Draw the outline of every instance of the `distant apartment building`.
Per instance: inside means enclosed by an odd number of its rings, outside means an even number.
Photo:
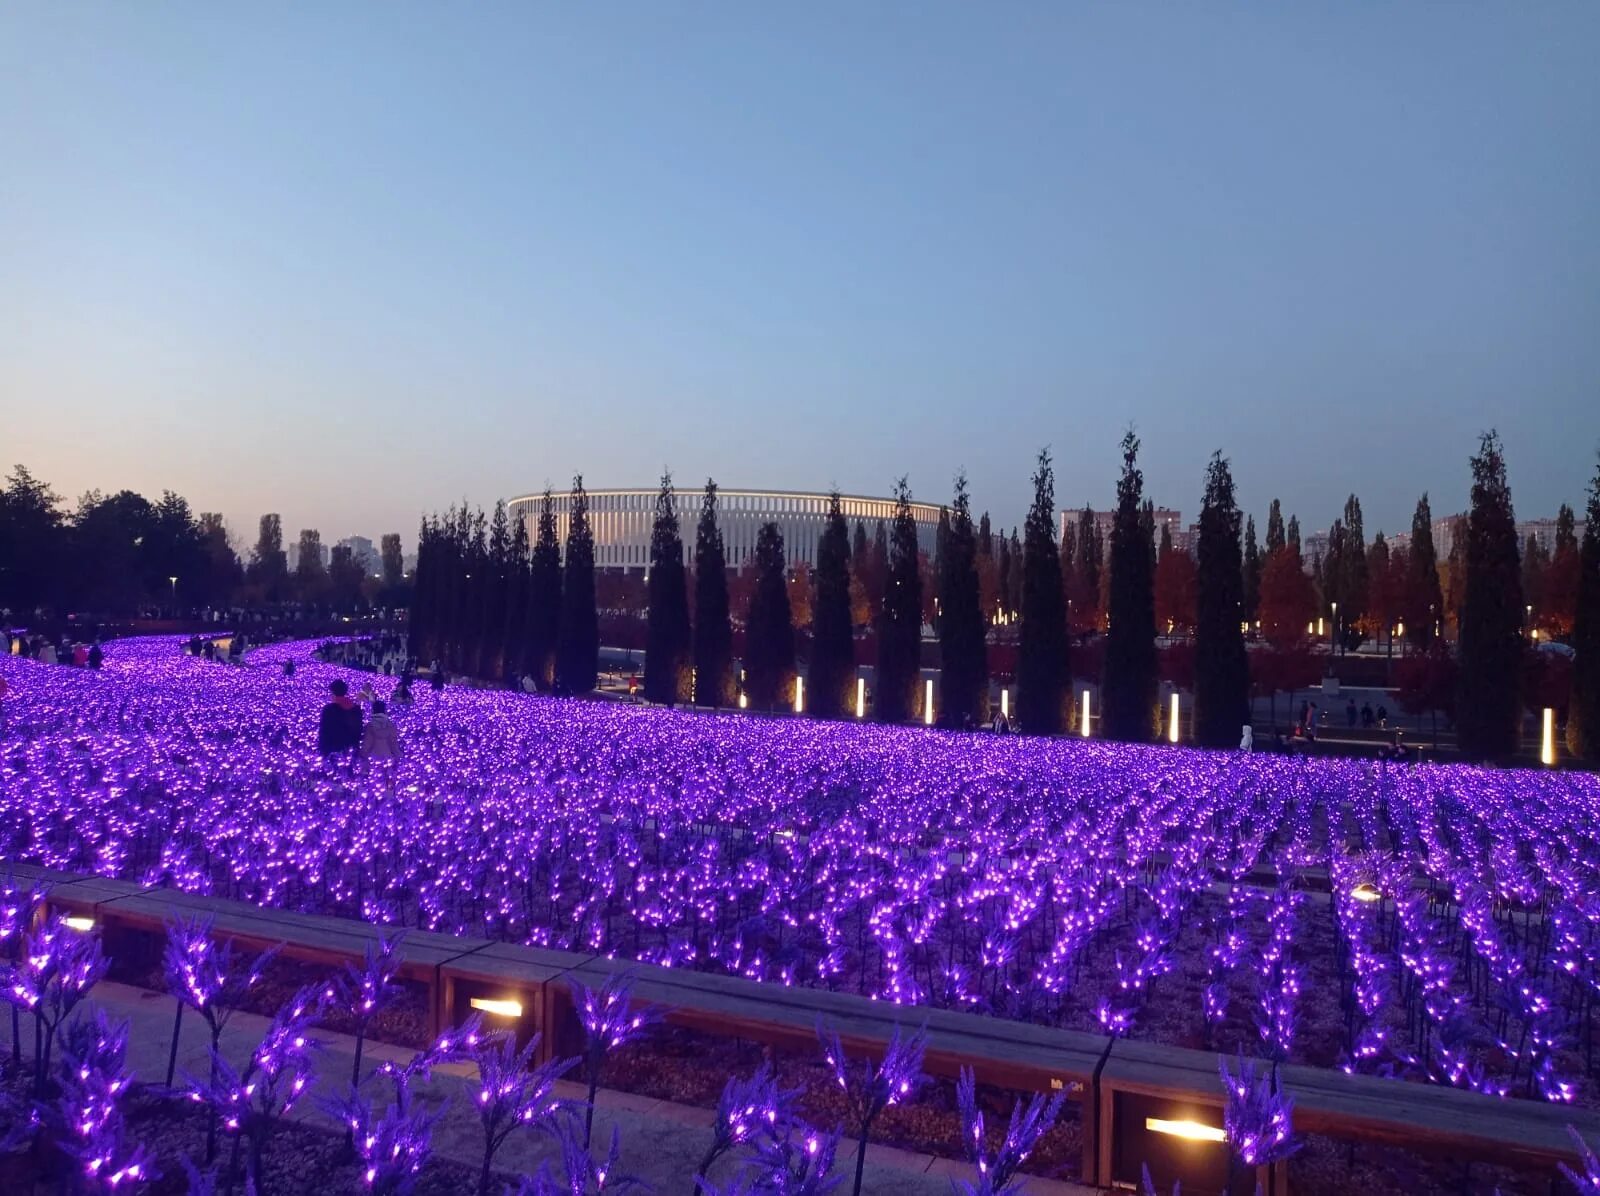
[[[350,536],[337,542],[336,547],[347,548],[351,550],[353,560],[362,567],[364,573],[370,575],[381,575],[381,556],[371,539],[363,536]]]
[[[1180,551],[1193,552],[1198,525],[1191,525],[1186,529],[1183,524],[1181,512],[1172,508],[1156,507],[1153,512],[1155,524],[1155,541],[1159,544],[1163,526],[1168,530],[1175,548]],[[1091,511],[1091,515],[1098,534],[1109,550],[1110,535],[1115,516],[1115,510]],[[1075,535],[1084,512],[1080,509],[1063,509],[1059,514],[1059,527],[1058,540],[1063,539],[1070,529]]]

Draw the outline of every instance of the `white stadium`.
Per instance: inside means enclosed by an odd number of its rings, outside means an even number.
[[[728,566],[739,567],[754,551],[761,525],[775,521],[783,536],[786,562],[814,566],[830,500],[825,493],[718,488],[718,524],[723,536]],[[647,568],[658,488],[588,489],[589,516],[595,542],[595,564],[605,568]],[[887,527],[894,517],[893,499],[843,495],[840,504],[853,534],[856,523],[861,521],[870,537],[881,519]],[[677,490],[677,510],[686,556],[691,558],[703,494],[699,488]],[[911,503],[922,550],[932,554],[941,509],[937,504]],[[536,538],[541,494],[517,496],[509,502],[512,516],[525,518],[530,541]],[[560,490],[552,495],[558,538],[564,547],[570,518],[571,494]]]

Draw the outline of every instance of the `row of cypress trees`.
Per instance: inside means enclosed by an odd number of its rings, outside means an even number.
[[[543,691],[582,693],[594,688],[599,660],[593,538],[581,476],[573,480],[571,526],[562,552],[548,489],[540,505],[535,538],[498,503],[489,517],[464,505],[423,521],[411,625],[413,653],[453,670],[491,678],[531,674]],[[1457,723],[1462,751],[1482,759],[1515,752],[1521,729],[1520,671],[1525,648],[1519,547],[1500,440],[1489,431],[1472,459],[1472,500],[1466,526]],[[676,495],[670,473],[661,477],[650,554],[644,691],[651,700],[727,707],[738,699],[727,565],[714,480],[702,492],[693,553],[693,611]],[[1244,533],[1229,462],[1217,452],[1207,464],[1198,533],[1193,736],[1203,746],[1231,746],[1249,717],[1249,667],[1241,624],[1249,605],[1246,553],[1255,540]],[[1139,440],[1131,429],[1121,443],[1122,463],[1106,561],[1110,572],[1101,701],[1101,734],[1120,741],[1149,742],[1159,731],[1152,511],[1138,464]],[[1038,454],[1020,558],[1016,721],[1024,732],[1048,734],[1064,730],[1070,710],[1072,666],[1050,452]],[[988,715],[987,619],[980,605],[977,564],[984,533],[974,523],[964,474],[941,521],[935,576],[941,668],[938,706],[949,723],[982,722]],[[895,510],[884,545],[873,714],[898,723],[919,716],[923,585],[909,483],[903,476],[894,486]],[[812,577],[812,643],[804,677],[807,710],[819,717],[840,717],[854,709],[856,666],[851,565],[862,558],[834,493],[826,517]],[[755,550],[755,583],[745,618],[744,691],[753,709],[789,706],[799,673],[782,533],[771,522],[761,529]],[[1600,473],[1598,469],[1589,497],[1573,643],[1576,657],[1568,737],[1574,753],[1600,758]],[[1426,498],[1415,517],[1412,567],[1434,575]],[[1299,535],[1274,511],[1267,530],[1267,556]]]
[[[598,673],[598,616],[595,604],[594,547],[581,476],[573,480],[571,521],[563,558],[549,489],[541,499],[536,538],[530,543],[524,519],[511,519],[504,502],[497,502],[490,517],[463,504],[422,520],[409,627],[410,653],[426,665],[436,662],[446,670],[494,680],[531,675],[542,692],[584,693],[593,690]]]

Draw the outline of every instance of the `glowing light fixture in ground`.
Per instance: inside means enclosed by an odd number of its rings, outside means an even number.
[[[1187,1140],[1221,1143],[1227,1141],[1224,1129],[1187,1119],[1145,1118],[1145,1128],[1149,1131],[1179,1137]]]
[[[502,999],[480,998],[475,997],[470,999],[469,1004],[472,1009],[496,1016],[511,1018],[521,1018],[523,1011],[521,1002],[513,999]]]

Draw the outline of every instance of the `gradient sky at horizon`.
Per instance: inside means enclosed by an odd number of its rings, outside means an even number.
[[[1121,430],[1137,424],[1150,495],[1193,516],[1212,449],[1231,457],[1242,503],[1261,522],[1274,494],[1311,530],[1332,521],[1350,490],[1362,496],[1368,531],[1405,529],[1418,492],[1429,490],[1438,515],[1464,507],[1476,433],[1500,428],[1519,517],[1581,505],[1600,431],[1600,4],[955,5],[385,5],[11,4],[0,10],[0,467],[21,461],[70,500],[87,488],[180,491],[198,509],[223,511],[247,543],[261,511],[281,511],[286,535],[413,534],[419,514],[463,497],[484,503],[584,474],[591,486],[648,485],[669,464],[686,490],[714,474],[723,485],[884,493],[905,472],[918,498],[941,501],[964,465],[978,508],[1020,523],[1036,448],[1053,447],[1059,503],[1111,502]]]

